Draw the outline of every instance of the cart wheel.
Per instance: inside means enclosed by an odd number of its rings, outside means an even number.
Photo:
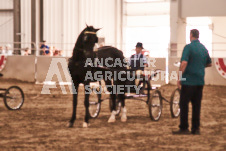
[[[95,92],[92,88],[92,93],[90,94],[89,101],[89,113],[91,118],[97,118],[100,112],[101,108],[101,94],[99,92],[101,91],[97,89],[95,89]]]
[[[5,92],[4,99],[4,103],[6,107],[10,110],[17,110],[21,108],[24,102],[24,94],[21,88],[17,86],[12,86],[8,88]]]
[[[150,93],[151,87],[149,81],[140,81],[139,85],[140,87],[140,92],[139,93],[141,98],[145,100],[147,104],[149,101],[150,97]]]
[[[151,94],[150,99],[148,103],[149,109],[150,118],[154,121],[158,121],[160,119],[162,112],[162,101],[161,94],[159,90],[154,90]]]
[[[177,118],[180,114],[180,109],[179,105],[180,99],[180,92],[179,88],[178,88],[174,90],[171,96],[170,101],[170,109],[172,118]]]
[[[116,115],[118,116],[120,114],[121,110],[121,102],[118,101],[118,99],[116,99]],[[109,98],[109,108],[112,113],[113,108],[112,103],[112,102],[111,98]]]

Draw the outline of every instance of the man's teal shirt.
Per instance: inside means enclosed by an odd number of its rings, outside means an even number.
[[[188,63],[184,73],[183,72],[182,78],[186,78],[186,80],[183,80],[181,81],[182,85],[204,85],[204,81],[205,69],[206,65],[211,63],[211,60],[208,51],[203,44],[201,44],[199,40],[194,40],[189,44],[187,44],[184,48],[181,59],[181,63],[183,61],[187,61]]]

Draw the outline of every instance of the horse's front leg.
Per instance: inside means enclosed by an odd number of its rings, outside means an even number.
[[[69,122],[68,127],[73,127],[74,122],[76,119],[76,115],[77,103],[77,99],[78,93],[77,95],[78,91],[77,92],[78,88],[78,84],[76,84],[75,87],[75,89],[73,89],[73,108],[71,120]]]
[[[90,125],[89,122],[90,115],[89,112],[89,98],[91,91],[89,87],[86,87],[89,85],[85,85],[85,99],[84,103],[85,109],[85,116],[83,126],[85,128],[89,126]]]

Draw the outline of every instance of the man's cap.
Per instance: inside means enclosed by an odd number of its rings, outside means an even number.
[[[139,47],[143,49],[143,44],[140,42],[139,41],[136,45],[136,47]]]

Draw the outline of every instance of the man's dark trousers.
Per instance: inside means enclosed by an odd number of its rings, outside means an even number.
[[[187,85],[182,85],[181,89],[180,102],[180,124],[179,128],[183,130],[188,129],[189,125],[188,124],[188,113],[189,101],[191,101],[192,105],[192,129],[190,130],[194,131],[199,130],[200,122],[200,116],[201,104],[203,89],[203,85],[199,86]]]

